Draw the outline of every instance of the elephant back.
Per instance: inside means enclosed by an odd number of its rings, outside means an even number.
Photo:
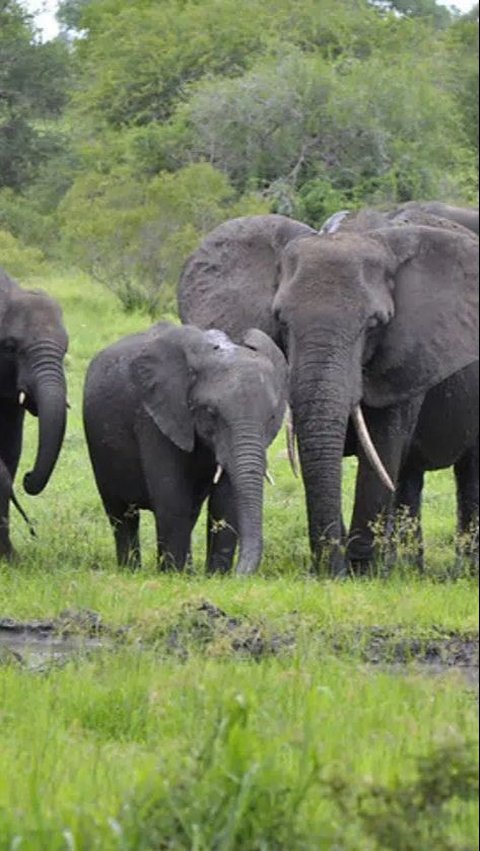
[[[236,218],[225,222],[210,233],[185,263],[179,283],[178,296],[179,315],[183,323],[194,324],[203,329],[216,328],[225,331],[234,342],[240,342],[248,328],[256,327],[275,339],[275,327],[271,306],[277,288],[281,252],[287,243],[295,239],[315,233],[309,226],[280,215],[267,215]]]

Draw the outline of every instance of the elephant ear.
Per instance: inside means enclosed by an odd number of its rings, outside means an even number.
[[[294,239],[316,233],[310,227],[281,215],[272,214],[237,218],[223,223],[210,233],[186,262],[181,275],[178,293],[178,306],[181,320],[205,329],[214,328],[224,330],[233,342],[239,343],[248,328],[256,326],[275,339],[277,329],[272,313],[272,303],[278,284],[281,252],[287,243]]]
[[[193,451],[195,438],[193,418],[188,403],[188,395],[191,379],[191,375],[186,355],[184,333],[186,329],[171,327],[150,338],[144,346],[140,354],[132,361],[131,368],[134,379],[139,389],[144,408],[162,433],[178,447],[187,453]]]
[[[381,241],[393,256],[391,270],[395,308],[394,317],[388,325],[372,360],[364,369],[364,397],[367,404],[377,407],[387,406],[421,393],[478,359],[478,241],[468,233],[425,227],[412,227],[408,226],[373,232],[369,235]]]
[[[243,338],[242,343],[245,347],[257,352],[268,358],[273,365],[275,374],[277,381],[277,388],[280,394],[286,398],[288,369],[286,360],[282,352],[270,337],[260,330],[256,328],[252,328],[247,331]]]
[[[276,398],[275,404],[276,408],[275,415],[276,413],[274,428],[271,438],[272,440],[279,429],[284,416],[287,402],[288,390],[288,369],[287,362],[283,354],[273,340],[257,328],[250,328],[246,333],[242,341],[245,348],[250,349],[267,359],[272,364],[273,370],[273,386]]]

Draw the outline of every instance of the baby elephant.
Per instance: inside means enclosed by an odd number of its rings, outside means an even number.
[[[190,553],[191,533],[205,498],[209,498],[207,550],[207,571],[226,572],[231,566],[239,533],[238,574],[255,572],[261,559],[263,483],[266,472],[266,450],[280,428],[285,411],[287,387],[287,367],[283,355],[270,338],[257,329],[248,330],[241,345],[234,344],[223,332],[187,326],[177,327],[161,321],[146,332],[127,337],[99,353],[90,364],[86,379],[84,399],[84,423],[91,460],[99,492],[114,532],[118,563],[140,567],[139,509],[149,509],[155,514],[159,567],[182,569]]]

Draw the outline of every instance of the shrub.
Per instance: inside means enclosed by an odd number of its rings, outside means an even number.
[[[106,175],[90,172],[78,178],[62,203],[60,209],[64,252],[116,294],[127,312],[140,307],[153,317],[160,309],[171,309],[176,285],[183,262],[204,235],[220,222],[240,210],[234,204],[233,189],[224,175],[205,162],[184,167],[173,175],[164,171],[150,180],[137,180],[124,168],[120,167]],[[245,205],[252,209],[259,208],[259,199],[250,196]]]
[[[27,247],[23,245],[8,231],[0,230],[0,266],[10,275],[21,279],[34,273],[41,272],[44,265],[45,260],[41,251],[35,248]]]

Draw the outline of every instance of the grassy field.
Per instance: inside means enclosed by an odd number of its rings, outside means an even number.
[[[63,454],[47,491],[36,499],[18,493],[37,527],[38,539],[32,542],[20,518],[14,518],[13,539],[21,557],[18,564],[0,567],[0,616],[25,620],[54,618],[65,612],[96,611],[104,623],[103,649],[76,654],[67,664],[28,669],[11,657],[0,668],[0,851],[114,850],[268,851],[272,849],[372,849],[474,849],[478,847],[475,748],[478,714],[477,695],[457,668],[432,675],[417,661],[419,649],[431,642],[475,637],[478,631],[477,583],[466,575],[450,580],[454,558],[454,488],[449,470],[428,477],[424,520],[427,549],[426,576],[418,577],[403,563],[388,580],[321,582],[310,579],[302,485],[291,476],[281,434],[269,452],[276,488],[267,488],[265,512],[266,552],[260,575],[250,580],[204,578],[204,521],[195,529],[193,570],[190,576],[159,576],[154,570],[154,532],[150,516],[143,519],[144,570],[135,577],[115,567],[111,533],[94,486],[81,426],[81,391],[86,367],[94,352],[121,336],[149,325],[146,316],[123,316],[113,298],[86,278],[57,274],[46,281],[28,281],[46,287],[62,304],[71,341],[67,364],[71,411]],[[35,422],[29,424],[21,471],[29,469],[35,452]],[[350,507],[355,464],[345,461],[346,510]]]

